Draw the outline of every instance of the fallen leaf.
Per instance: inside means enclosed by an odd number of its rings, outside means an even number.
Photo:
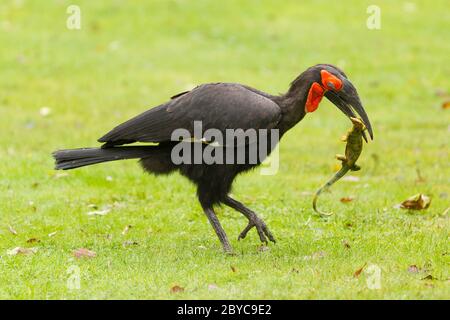
[[[37,248],[27,248],[17,247],[7,251],[7,254],[12,256],[19,255],[28,255],[33,254],[37,252]]]
[[[400,204],[400,208],[404,209],[413,210],[422,210],[426,209],[430,206],[431,200],[431,198],[423,194],[417,194],[413,196],[404,201]]]
[[[342,242],[344,247],[347,249],[350,249],[351,247],[348,241],[347,240],[343,240]]]
[[[171,292],[172,293],[176,293],[183,292],[184,290],[184,288],[178,285],[173,286],[170,290]]]
[[[353,275],[356,278],[358,278],[361,274],[365,267],[366,267],[367,263],[365,263],[362,267],[355,271]]]
[[[48,237],[52,237],[56,235],[58,232],[59,231],[55,231],[53,232],[49,234],[48,233]]]
[[[26,241],[28,243],[38,243],[41,241],[39,239],[35,238],[31,238]]]
[[[361,179],[359,177],[351,175],[349,175],[342,178],[343,181],[355,182],[357,182]]]
[[[262,245],[258,247],[258,251],[260,252],[264,252],[269,250],[269,247],[264,245]]]
[[[425,277],[420,280],[438,280],[430,274]]]
[[[354,198],[352,197],[342,197],[340,200],[340,202],[344,203],[348,203],[354,200]]]
[[[232,266],[230,266],[231,269],[233,273],[237,272],[237,271],[236,267]]]
[[[122,232],[122,235],[126,235],[132,227],[132,225],[127,225]]]
[[[9,224],[8,228],[10,232],[14,235],[17,235],[17,231],[10,225]]]
[[[89,250],[85,248],[80,248],[78,249],[77,249],[72,252],[75,257],[78,258],[84,258],[84,257],[88,258],[92,258],[96,257],[96,252]]]
[[[445,109],[450,109],[450,101],[446,101],[442,103],[442,109],[447,110]]]
[[[409,273],[417,273],[421,270],[415,265],[410,265],[407,270],[408,270]]]
[[[106,208],[108,209],[101,210],[91,211],[87,213],[87,215],[92,216],[96,215],[100,216],[104,216],[108,214],[111,210],[112,209]]]

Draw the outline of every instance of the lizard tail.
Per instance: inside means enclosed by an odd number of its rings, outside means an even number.
[[[348,166],[343,166],[328,182],[317,191],[313,199],[313,207],[314,211],[323,216],[327,217],[333,215],[333,212],[326,212],[320,211],[317,207],[317,200],[320,194],[324,191],[329,189],[332,185],[346,174],[349,170]]]

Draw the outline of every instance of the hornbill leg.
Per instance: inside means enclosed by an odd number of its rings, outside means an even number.
[[[238,240],[245,238],[249,230],[255,227],[257,231],[261,241],[262,242],[267,244],[267,237],[271,241],[275,243],[276,241],[272,234],[269,230],[264,221],[260,218],[251,210],[245,206],[240,202],[234,199],[229,196],[226,196],[223,203],[232,208],[238,211],[248,218],[249,222],[248,225],[244,229],[239,235]]]
[[[209,221],[213,227],[223,247],[223,250],[227,253],[232,253],[232,248],[228,240],[227,236],[218,219],[214,211],[211,207],[203,207],[204,211]]]

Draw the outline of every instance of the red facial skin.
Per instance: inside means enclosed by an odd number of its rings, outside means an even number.
[[[307,113],[314,112],[318,107],[325,92],[325,90],[319,83],[315,82],[311,85],[311,87],[308,94],[307,100],[305,105],[305,109]]]
[[[305,106],[305,110],[307,113],[314,112],[318,107],[324,95],[327,90],[334,90],[338,91],[342,89],[343,85],[342,81],[338,78],[325,70],[321,70],[321,80],[322,84],[315,82],[311,85]]]

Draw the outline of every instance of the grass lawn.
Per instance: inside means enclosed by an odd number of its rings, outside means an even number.
[[[450,200],[449,138],[450,110],[441,107],[449,94],[450,15],[448,1],[375,1],[381,9],[381,30],[368,30],[366,9],[373,1],[164,1],[135,2],[123,5],[122,1],[3,0],[0,7],[0,298],[27,299],[229,298],[282,299],[449,299],[449,216],[444,214]],[[359,91],[374,128],[375,140],[366,146],[361,157],[357,181],[340,181],[320,199],[320,208],[336,212],[334,216],[325,220],[312,214],[312,195],[335,171],[334,154],[344,150],[339,138],[351,124],[332,104],[324,100],[316,112],[308,116],[284,137],[280,147],[280,169],[276,176],[260,176],[258,169],[237,178],[232,194],[263,217],[279,242],[262,251],[254,229],[243,242],[236,238],[248,221],[230,208],[220,208],[217,212],[237,254],[233,256],[222,254],[220,244],[197,202],[193,185],[179,175],[157,178],[144,174],[135,161],[109,163],[64,173],[54,171],[51,153],[54,149],[96,146],[96,139],[119,123],[196,84],[221,81],[240,82],[272,93],[285,92],[290,81],[306,68],[317,63],[331,63],[342,67]],[[432,196],[431,206],[425,211],[402,211],[394,206],[417,192]],[[81,30],[66,29],[66,7],[74,2],[81,7]],[[76,259],[72,251],[83,247],[96,252],[96,257]],[[9,255],[7,251],[17,247],[38,248],[34,254]],[[112,209],[106,216],[87,215],[94,207]],[[80,289],[66,285],[79,272]],[[338,200],[350,196],[355,199],[347,204]],[[174,286],[185,288],[180,292],[171,292]],[[353,273],[368,264],[356,278]],[[375,278],[380,287],[369,286]]]

